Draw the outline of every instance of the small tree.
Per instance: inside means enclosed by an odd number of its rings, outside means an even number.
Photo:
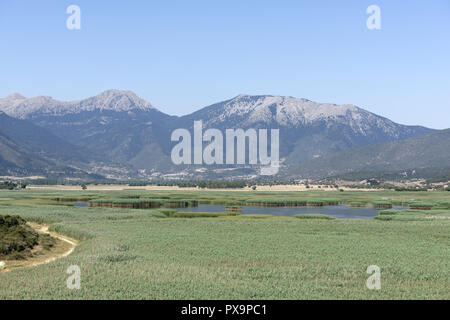
[[[254,184],[251,188],[253,189],[251,190],[256,190],[257,188],[256,184],[255,186]]]
[[[88,187],[84,184],[82,185],[81,186],[82,190],[86,190],[87,188]]]

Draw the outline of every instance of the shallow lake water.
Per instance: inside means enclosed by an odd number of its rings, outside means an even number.
[[[88,207],[88,203],[86,202],[79,202],[72,204],[77,207]]]
[[[372,218],[378,215],[379,211],[370,206],[364,207],[349,207],[346,205],[340,205],[336,206],[308,207],[305,206],[293,207],[267,207],[247,206],[243,206],[241,214],[268,214],[276,216],[293,216],[299,214],[322,214],[333,217],[340,218],[344,218],[365,219]],[[178,211],[201,212],[224,212],[226,206],[222,205],[201,204],[196,207],[179,208],[175,209]],[[88,207],[88,202],[79,202],[74,204],[75,207]],[[393,209],[403,209],[406,207],[394,206]]]
[[[346,205],[339,205],[337,206],[307,207],[267,207],[245,206],[242,207],[242,214],[270,214],[276,216],[293,216],[299,214],[322,214],[338,218],[353,218],[358,219],[373,218],[379,214],[377,210],[370,206],[364,207],[349,207]],[[191,207],[178,209],[178,211],[203,212],[225,212],[225,206],[221,205],[212,205],[202,204],[197,207]],[[394,209],[400,209],[404,207],[394,207]]]

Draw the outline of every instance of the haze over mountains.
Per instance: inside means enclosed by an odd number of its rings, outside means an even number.
[[[194,120],[202,120],[204,128],[230,129],[249,128],[280,129],[280,156],[282,160],[282,172],[298,177],[321,177],[353,170],[367,169],[382,170],[417,167],[436,166],[442,161],[428,162],[429,152],[414,146],[418,144],[438,145],[448,141],[448,135],[433,135],[434,130],[418,126],[405,126],[352,105],[322,104],[292,97],[240,95],[232,99],[203,108],[191,114],[180,117],[167,115],[130,91],[108,90],[94,97],[82,100],[68,102],[55,100],[50,97],[40,97],[26,98],[19,94],[13,94],[0,100],[0,110],[5,113],[0,115],[0,175],[21,175],[42,174],[50,176],[56,172],[67,172],[67,176],[73,175],[90,177],[102,175],[113,178],[139,178],[162,177],[167,174],[174,174],[184,178],[224,176],[221,167],[195,166],[176,166],[171,163],[170,152],[175,143],[170,142],[171,132],[177,128],[192,129]],[[228,168],[228,176],[239,175],[253,176],[258,169],[247,166],[243,168]],[[395,150],[406,144],[409,152],[398,154],[395,161],[388,161]],[[376,154],[378,161],[368,159]],[[426,136],[425,142],[416,137]],[[367,157],[357,157],[363,152]],[[444,160],[441,166],[448,165]],[[437,146],[433,153],[439,152]],[[375,154],[371,150],[378,150]]]

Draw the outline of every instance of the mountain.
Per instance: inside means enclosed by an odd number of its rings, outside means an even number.
[[[166,124],[173,118],[159,111],[146,101],[138,97],[132,91],[108,90],[96,96],[87,99],[69,102],[63,102],[47,97],[26,98],[16,94],[0,100],[0,109],[12,116],[22,119],[26,119],[41,127],[45,128],[57,136],[75,145],[88,149],[95,155],[100,156],[103,161],[127,164],[137,169],[144,169],[167,166],[170,162],[170,158],[166,155],[170,154],[169,145],[164,141],[170,141],[170,133]]]
[[[178,128],[192,129],[195,120],[202,120],[204,128],[230,129],[264,128],[280,130],[280,155],[282,162],[282,169],[301,168],[303,164],[346,150],[388,142],[397,142],[434,132],[434,130],[418,126],[407,126],[399,124],[355,106],[318,103],[308,100],[289,97],[262,95],[258,96],[240,95],[232,99],[211,105],[186,116],[178,117],[165,114],[130,91],[109,90],[92,97],[82,100],[64,102],[45,96],[28,98],[16,93],[0,100],[0,109],[18,121],[32,123],[43,131],[26,133],[28,129],[19,129],[19,125],[11,123],[0,126],[7,136],[14,136],[14,141],[20,145],[27,145],[34,154],[46,154],[44,158],[61,163],[79,167],[90,172],[105,174],[110,170],[113,176],[142,178],[180,172],[186,177],[224,177],[229,174],[248,177],[256,173],[258,168],[244,166],[235,171],[231,168],[200,166],[175,166],[170,159],[171,148],[176,144],[170,141],[171,132]]]
[[[35,174],[43,172],[41,168],[55,166],[55,164],[37,156],[30,150],[25,147],[18,144],[0,130],[0,175],[22,175],[31,172]]]
[[[0,110],[15,118],[28,119],[45,115],[50,116],[58,116],[70,114],[75,114],[83,112],[102,111],[126,112],[132,110],[140,110],[144,111],[151,110],[156,110],[151,104],[140,98],[130,91],[108,90],[96,96],[87,99],[68,102],[59,101],[47,96],[42,96],[27,98],[17,93],[12,94],[0,100]]]
[[[32,152],[43,157],[58,160],[67,164],[73,163],[88,162],[89,154],[87,151],[77,146],[70,144],[47,130],[28,121],[14,118],[11,117],[0,111],[0,128],[3,133],[8,136],[21,146],[25,146]]]
[[[290,165],[349,148],[382,142],[400,140],[432,132],[433,130],[418,126],[409,126],[401,125],[352,105],[321,104],[304,99],[299,99],[291,97],[269,96],[257,96],[239,95],[233,99],[215,104],[188,115],[180,118],[178,122],[179,127],[192,126],[194,120],[202,120],[205,128],[218,128],[223,130],[227,128],[280,128],[280,156],[286,158],[285,164]]]
[[[0,111],[0,173],[3,175],[38,175],[55,176],[66,175],[83,177],[102,178],[101,176],[86,172],[83,168],[87,168],[88,158],[83,154],[83,150],[75,146],[68,143],[44,129],[24,120],[12,118]]]
[[[320,178],[332,176],[351,176],[349,175],[365,177],[377,176],[383,173],[424,172],[429,171],[433,169],[440,174],[442,174],[442,169],[450,173],[450,129],[448,129],[400,141],[394,141],[345,150],[340,152],[331,154],[303,163],[292,166],[288,171],[290,175],[307,178]]]

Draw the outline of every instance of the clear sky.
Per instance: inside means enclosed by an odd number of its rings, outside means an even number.
[[[0,97],[17,91],[26,96],[47,95],[64,101],[85,98],[110,88],[132,90],[162,111],[170,114],[183,115],[213,103],[231,98],[241,93],[283,95],[305,98],[319,102],[351,103],[404,124],[419,124],[435,128],[450,128],[450,0],[444,0],[311,0],[307,1],[265,0],[149,1],[55,0],[26,1],[18,0],[0,0]],[[373,3],[381,8],[381,30],[367,30],[367,7]],[[81,30],[68,30],[66,9],[73,3],[81,8]]]

